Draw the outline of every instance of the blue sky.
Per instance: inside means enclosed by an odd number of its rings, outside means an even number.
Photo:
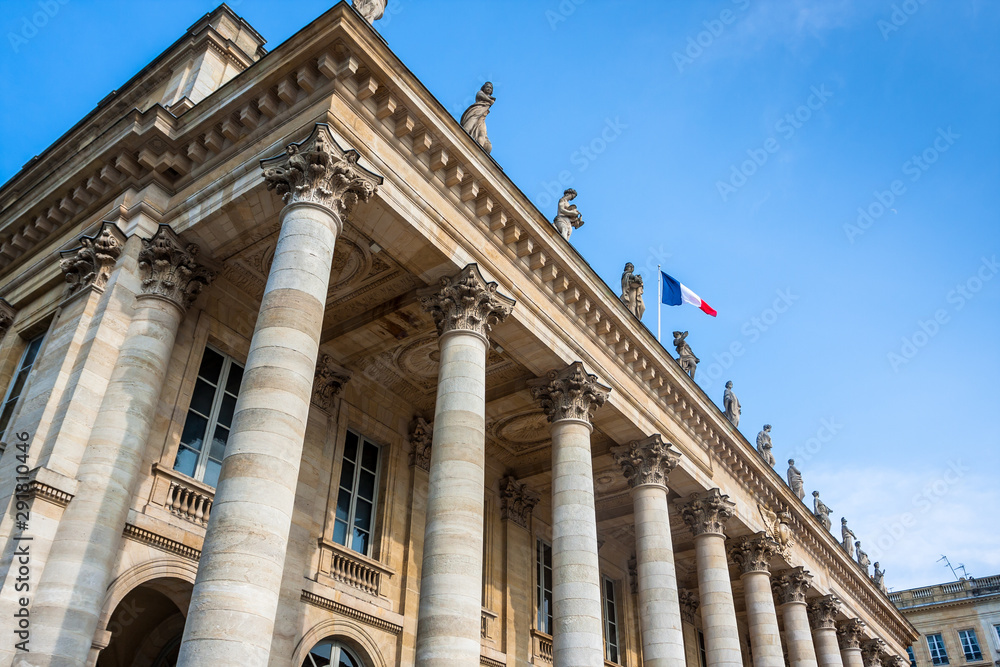
[[[1000,297],[1000,5],[978,0],[725,0],[678,2],[586,0],[391,0],[387,17],[376,25],[399,57],[457,117],[487,78],[495,83],[497,101],[487,122],[495,160],[550,218],[565,183],[573,184],[585,222],[571,242],[609,284],[616,285],[627,260],[646,273],[646,325],[656,331],[656,264],[660,264],[720,311],[716,320],[691,307],[663,308],[664,340],[681,328],[700,359],[698,382],[718,402],[729,378],[744,405],[741,429],[751,442],[763,423],[771,423],[779,471],[795,456],[809,494],[817,488],[838,519],[845,516],[871,556],[886,566],[888,586],[898,589],[949,580],[942,553],[977,577],[1000,573],[998,401]],[[5,0],[0,49],[0,180],[6,180],[215,6],[213,1],[179,0],[157,3]],[[330,2],[244,0],[230,4],[275,47],[331,6]]]

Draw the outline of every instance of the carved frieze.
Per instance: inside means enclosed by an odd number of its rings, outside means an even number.
[[[412,448],[409,457],[411,466],[415,466],[429,472],[431,456],[432,438],[433,435],[431,426],[422,417],[417,417],[414,422],[411,428],[409,439]]]
[[[551,422],[570,419],[592,422],[594,412],[606,402],[611,389],[599,383],[596,375],[588,374],[581,362],[574,362],[561,371],[552,370],[545,377],[529,381],[528,386],[534,398],[540,402],[543,410]]]
[[[328,410],[332,407],[334,399],[339,395],[352,376],[351,372],[335,363],[332,357],[327,354],[321,354],[320,359],[316,367],[312,399],[315,404],[324,410]]]
[[[499,293],[497,282],[487,282],[482,275],[477,264],[471,263],[455,276],[441,279],[439,286],[425,289],[420,292],[420,301],[423,308],[432,315],[441,335],[453,331],[468,331],[488,337],[493,326],[505,320],[510,314],[515,304],[514,300]]]
[[[772,579],[772,589],[778,604],[805,602],[807,593],[813,578],[803,567],[795,567],[776,574]]]
[[[142,239],[143,247],[138,256],[138,262],[142,277],[142,296],[155,296],[171,301],[184,311],[190,306],[204,287],[212,281],[214,274],[196,261],[199,250],[195,244],[183,244],[170,227],[165,224],[161,224],[152,239]]]
[[[670,443],[665,443],[660,434],[654,434],[644,439],[633,441],[626,446],[613,448],[612,455],[621,468],[631,488],[643,485],[658,485],[666,487],[668,474],[678,465],[680,453],[672,449]]]
[[[694,535],[713,534],[724,535],[724,527],[726,522],[734,516],[735,503],[731,502],[728,495],[722,494],[720,489],[714,488],[691,496],[678,502],[678,506],[681,517],[690,528]]]
[[[92,237],[82,237],[78,248],[61,252],[60,268],[63,273],[71,294],[89,286],[104,290],[115,264],[123,251],[126,240],[124,233],[112,222],[104,222],[98,232]]]

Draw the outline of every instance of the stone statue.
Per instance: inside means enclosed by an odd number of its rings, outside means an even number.
[[[724,411],[727,418],[732,423],[734,427],[738,427],[741,413],[741,408],[740,403],[733,390],[733,382],[729,380],[726,384],[723,403],[724,403]]]
[[[575,205],[569,203],[576,198],[577,192],[571,188],[564,191],[563,197],[559,200],[557,214],[553,221],[558,232],[568,241],[573,230],[580,228],[584,223],[581,215]]]
[[[794,459],[788,459],[787,482],[789,487],[798,497],[801,501],[805,496],[803,480],[801,473],[795,466]]]
[[[475,102],[462,114],[460,122],[463,128],[487,153],[491,153],[492,145],[488,138],[485,120],[490,111],[491,106],[495,103],[496,98],[492,96],[493,86],[491,82],[486,82],[476,96]]]
[[[857,561],[864,571],[868,575],[871,562],[867,554],[862,550],[860,541],[856,541],[855,544],[857,555]]]
[[[827,531],[831,529],[832,523],[829,517],[832,511],[819,497],[819,491],[813,491],[812,494],[814,498],[814,515]]]
[[[842,545],[850,558],[854,559],[854,541],[856,538],[855,534],[848,528],[846,518],[842,518]]]
[[[884,582],[884,577],[885,571],[881,569],[879,562],[874,562],[874,575],[873,579],[876,586],[882,593],[887,595],[888,592]]]
[[[683,372],[687,373],[694,380],[697,364],[701,361],[694,354],[690,346],[685,340],[689,332],[685,332],[673,331],[674,341],[674,345],[678,355],[678,362]]]
[[[387,0],[352,0],[352,4],[355,9],[369,24],[373,24],[373,22],[382,18],[387,4]]]
[[[771,451],[773,446],[770,434],[772,426],[766,423],[758,434],[756,440],[757,450],[767,464],[772,467],[776,464],[776,460]]]
[[[634,273],[634,265],[630,262],[625,265],[621,280],[622,289],[621,300],[635,316],[641,320],[645,310],[644,302],[642,297],[644,290],[643,280],[642,276]]]

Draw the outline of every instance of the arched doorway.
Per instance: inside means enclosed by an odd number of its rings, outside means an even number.
[[[119,603],[109,618],[107,629],[111,634],[110,643],[99,654],[96,663],[97,667],[176,667],[185,619],[182,609],[186,610],[191,591],[191,583],[177,579],[165,578],[148,581],[131,590]]]
[[[328,638],[318,643],[305,658],[302,667],[368,667],[359,659],[343,644],[332,638]]]

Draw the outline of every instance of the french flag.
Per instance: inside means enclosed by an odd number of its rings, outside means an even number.
[[[677,306],[687,303],[697,307],[707,314],[714,317],[717,316],[717,311],[710,306],[694,292],[686,286],[664,272],[661,271],[663,286],[662,303],[666,305]]]

